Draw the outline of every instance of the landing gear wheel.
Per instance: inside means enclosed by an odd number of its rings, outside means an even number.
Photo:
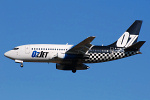
[[[76,69],[72,69],[72,72],[75,73],[76,73]]]
[[[23,67],[23,64],[21,64],[20,67]]]

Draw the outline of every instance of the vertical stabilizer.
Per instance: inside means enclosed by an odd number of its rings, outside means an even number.
[[[140,20],[136,20],[126,31],[125,33],[124,31],[124,33],[117,41],[110,45],[108,46],[122,47],[128,47],[136,43],[138,38],[142,23],[142,21]]]

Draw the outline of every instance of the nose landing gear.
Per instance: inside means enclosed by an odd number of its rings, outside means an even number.
[[[20,67],[22,68],[23,67],[23,63],[21,63]]]
[[[21,60],[15,60],[16,63],[21,63],[20,67],[23,67],[23,61]]]

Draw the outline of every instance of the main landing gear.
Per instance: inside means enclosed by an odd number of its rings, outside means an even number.
[[[75,73],[76,73],[76,69],[72,69],[72,72]]]

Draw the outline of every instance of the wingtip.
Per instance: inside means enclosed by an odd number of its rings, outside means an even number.
[[[135,22],[139,22],[142,23],[144,21],[142,20],[135,20]]]
[[[90,36],[90,38],[95,38],[97,36]]]

